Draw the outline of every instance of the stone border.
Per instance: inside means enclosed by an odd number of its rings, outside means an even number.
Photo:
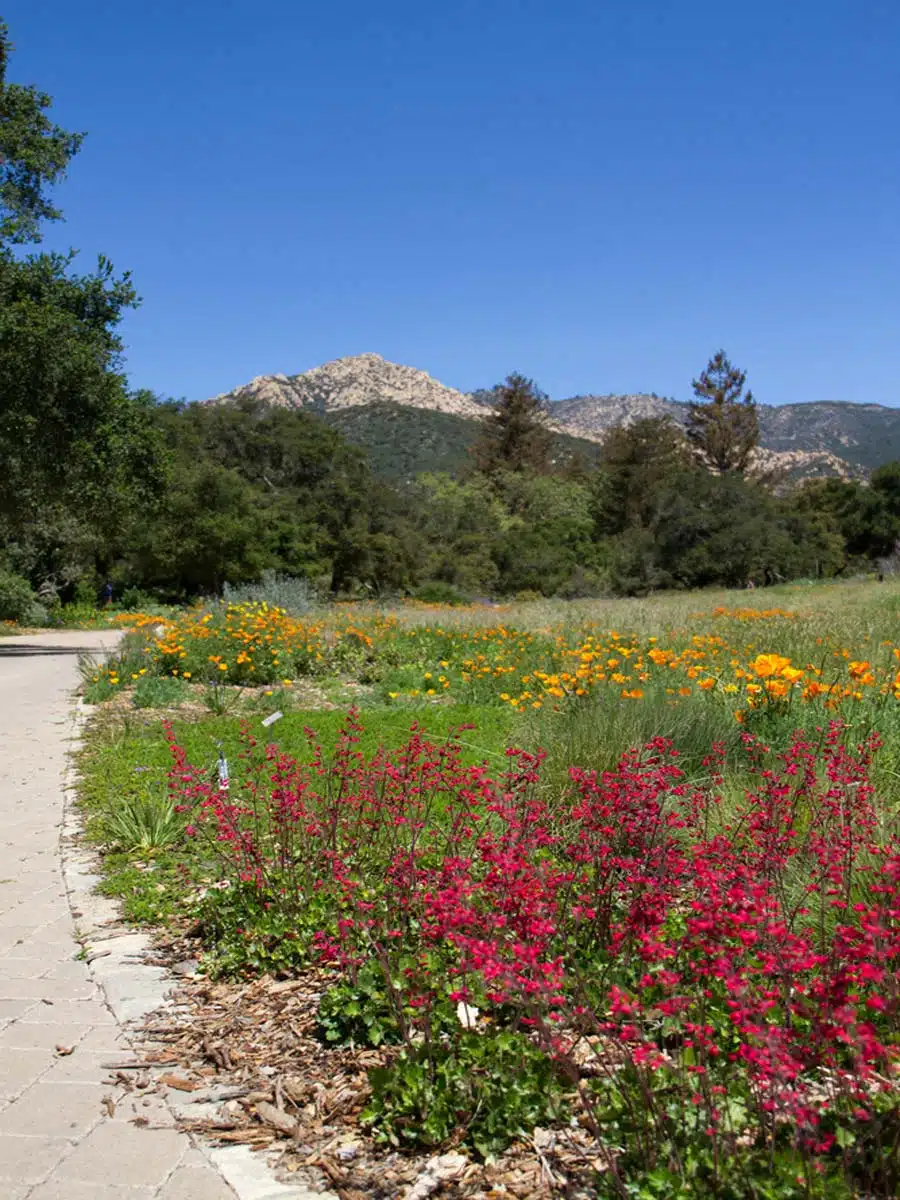
[[[77,941],[82,945],[89,973],[99,987],[125,1041],[131,1045],[127,1026],[166,1005],[175,979],[166,969],[142,961],[152,946],[151,937],[124,926],[116,902],[96,893],[101,879],[96,870],[96,853],[84,844],[82,822],[73,801],[79,789],[74,753],[92,709],[78,697],[70,721],[68,760],[63,786],[63,807],[59,847],[61,870]],[[219,1173],[240,1200],[337,1200],[333,1193],[278,1182],[264,1155],[242,1145],[220,1147],[207,1145],[187,1131],[183,1134]],[[165,1095],[165,1103],[175,1118],[213,1116],[219,1105],[202,1101],[202,1093],[192,1101]]]

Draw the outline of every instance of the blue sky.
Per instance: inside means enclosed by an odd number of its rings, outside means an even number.
[[[200,399],[269,372],[296,373],[340,355],[374,351],[464,389],[490,385],[514,369],[533,376],[555,399],[585,391],[651,391],[686,398],[692,378],[721,344],[746,371],[758,400],[770,403],[829,399],[900,404],[896,351],[900,326],[900,4],[893,0],[506,0],[319,0],[5,0],[0,6],[17,47],[10,76],[53,93],[60,122],[90,134],[58,196],[68,220],[48,237],[48,245],[79,248],[87,266],[99,250],[133,273],[144,303],[125,325],[130,381],[169,395]]]

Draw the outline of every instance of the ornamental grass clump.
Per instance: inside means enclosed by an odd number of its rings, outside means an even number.
[[[341,972],[319,1013],[324,1039],[335,1044],[389,1044],[366,1117],[376,1136],[400,1145],[468,1144],[483,1154],[495,1153],[534,1122],[563,1121],[573,1113],[598,1139],[605,1165],[596,1182],[598,1196],[896,1196],[900,1180],[897,1074],[900,935],[900,847],[893,817],[882,810],[869,776],[879,739],[855,745],[841,722],[795,737],[779,755],[746,732],[740,746],[748,788],[740,801],[722,799],[722,746],[711,746],[702,788],[687,781],[672,743],[659,737],[604,772],[572,768],[567,792],[551,801],[540,785],[543,756],[510,749],[505,772],[463,765],[458,741],[430,742],[415,726],[404,748],[367,757],[357,749],[361,726],[351,713],[332,759],[326,759],[311,733],[305,762],[245,737],[245,750],[227,789],[190,765],[174,741],[170,788],[193,836],[204,839],[220,859],[227,888],[209,890],[211,904],[237,906],[222,960],[234,971],[325,961]]]

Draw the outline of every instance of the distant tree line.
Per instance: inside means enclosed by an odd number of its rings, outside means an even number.
[[[118,592],[175,601],[220,592],[225,583],[251,582],[268,570],[306,577],[330,594],[466,596],[639,594],[658,589],[766,583],[805,576],[825,577],[869,567],[892,555],[900,533],[900,463],[878,469],[868,485],[833,479],[810,482],[789,492],[752,472],[759,434],[756,407],[742,372],[720,350],[696,380],[685,431],[666,419],[646,419],[609,433],[596,462],[555,461],[547,400],[531,380],[517,373],[480,398],[489,405],[467,469],[456,476],[429,473],[397,486],[375,477],[364,454],[313,415],[244,401],[227,405],[185,405],[127,389],[117,325],[138,300],[131,280],[102,258],[91,273],[76,272],[74,257],[20,250],[40,242],[42,224],[60,216],[47,197],[82,141],[49,120],[50,99],[35,89],[6,81],[10,42],[0,23],[0,619],[38,592],[45,600],[94,597],[109,580]]]

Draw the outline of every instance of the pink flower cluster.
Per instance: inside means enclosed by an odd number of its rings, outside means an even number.
[[[773,1138],[785,1130],[814,1157],[835,1151],[834,1115],[864,1123],[896,1085],[900,940],[900,841],[869,780],[877,739],[851,747],[846,728],[836,721],[812,739],[798,734],[780,755],[746,735],[736,772],[747,784],[738,798],[724,787],[724,750],[713,746],[700,784],[688,782],[674,747],[660,738],[624,757],[613,772],[572,769],[566,794],[550,794],[541,784],[542,755],[510,750],[505,773],[463,764],[458,743],[432,744],[414,728],[404,748],[367,757],[358,750],[360,727],[353,713],[330,761],[313,742],[306,763],[248,739],[242,763],[227,792],[189,765],[174,739],[171,787],[196,832],[219,849],[231,878],[258,888],[265,901],[299,914],[314,898],[327,914],[313,940],[315,953],[354,972],[363,961],[381,963],[405,1032],[425,1027],[436,1001],[471,1002],[484,1018],[528,1029],[558,1060],[595,1113],[598,1076],[612,1086],[633,1078],[649,1115],[674,1095],[697,1111],[710,1138]],[[739,1078],[743,1102],[738,1112],[723,1102]]]

